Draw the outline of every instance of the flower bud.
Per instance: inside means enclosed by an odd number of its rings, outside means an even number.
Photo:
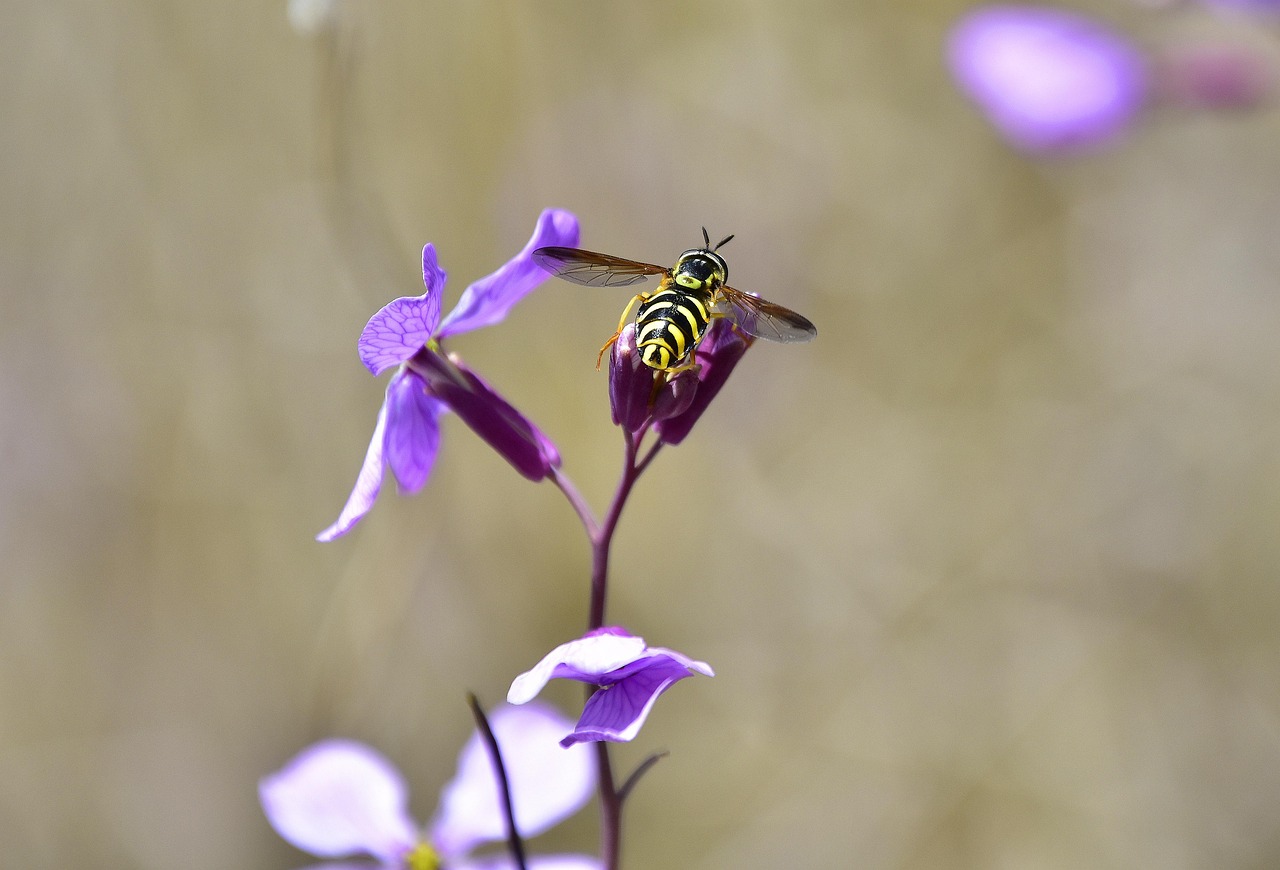
[[[677,376],[667,388],[674,390],[681,379],[687,376],[695,379],[696,387],[684,410],[659,421],[656,425],[656,431],[663,442],[672,445],[678,444],[684,439],[726,381],[734,368],[753,341],[739,332],[728,319],[720,318],[714,321],[695,351],[696,369]]]
[[[636,348],[634,321],[625,325],[611,349],[609,364],[609,391],[612,421],[627,432],[633,434],[641,429],[651,417],[650,404],[653,394],[655,371],[644,364]]]
[[[429,348],[423,348],[410,360],[410,366],[427,380],[433,393],[442,400],[480,437],[501,455],[520,473],[531,480],[538,481],[546,477],[552,468],[560,466],[560,456],[554,444],[531,422],[456,357],[447,357]]]

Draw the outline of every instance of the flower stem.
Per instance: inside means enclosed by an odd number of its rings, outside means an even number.
[[[614,785],[608,743],[603,741],[595,742],[596,750],[600,800],[601,859],[605,870],[618,870],[619,864],[621,840],[621,799]]]
[[[615,494],[603,521],[591,538],[593,554],[593,563],[591,585],[591,601],[589,613],[588,631],[601,628],[605,623],[609,558],[613,536],[624,506],[634,484],[643,470],[636,462],[638,442],[630,433],[624,433],[625,457],[622,474]]]
[[[581,521],[592,547],[591,595],[588,622],[588,632],[604,627],[606,616],[609,560],[612,542],[623,509],[636,482],[659,452],[662,442],[656,442],[639,458],[640,443],[648,429],[647,425],[634,435],[624,431],[624,464],[617,488],[603,520],[597,521],[590,508],[571,480],[554,466],[548,475],[565,496]],[[620,791],[615,785],[607,742],[601,741],[595,743],[600,802],[601,859],[604,870],[618,870],[621,846],[621,814],[623,799],[638,778],[657,758],[648,759]],[[588,686],[587,698],[597,689]]]
[[[523,842],[516,823],[510,785],[500,748],[491,726],[475,694],[468,692],[468,701],[480,732],[487,746],[503,802],[504,815],[507,826],[508,844],[514,861],[519,870],[527,870],[527,864]]]

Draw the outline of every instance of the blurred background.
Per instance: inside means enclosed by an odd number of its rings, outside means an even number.
[[[627,806],[626,865],[639,868],[1259,868],[1280,866],[1280,287],[1280,113],[1266,104],[1230,113],[1152,106],[1120,140],[1087,155],[1028,156],[1008,146],[950,80],[946,32],[972,3],[643,3],[344,0],[288,18],[285,3],[53,2],[9,4],[0,58],[0,576],[0,865],[18,868],[295,868],[310,863],[266,825],[256,781],[321,736],[362,738],[391,757],[412,783],[414,815],[425,822],[471,728],[464,692],[496,704],[512,677],[585,627],[590,554],[573,514],[551,484],[529,484],[454,418],[446,419],[438,469],[420,496],[398,499],[390,481],[372,515],[340,542],[316,544],[354,482],[386,384],[360,366],[354,343],[367,317],[391,298],[421,293],[419,249],[431,240],[451,276],[444,306],[522,247],[544,206],[576,211],[586,247],[664,264],[709,233],[726,236],[734,284],[806,313],[821,330],[813,345],[756,345],[686,443],[663,453],[639,486],[616,541],[610,620],[714,665],[718,677],[684,682],[661,701],[639,739],[614,754],[621,771],[666,748]],[[617,479],[622,448],[594,362],[628,295],[551,281],[499,325],[450,344],[555,439],[579,488],[602,511]],[[1071,6],[1098,15],[1148,50],[1200,40],[1248,45],[1274,62],[1280,30],[1241,11],[1099,2]],[[591,810],[534,843],[536,851],[594,849]],[[579,687],[555,684],[546,697],[577,714]]]

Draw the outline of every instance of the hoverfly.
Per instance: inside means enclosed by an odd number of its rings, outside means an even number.
[[[631,285],[654,275],[663,275],[656,290],[635,295],[624,310],[617,331],[600,351],[600,358],[618,338],[635,306],[636,340],[642,361],[652,369],[671,374],[691,367],[691,357],[713,318],[727,317],[745,334],[778,342],[804,342],[816,337],[816,328],[808,319],[793,311],[727,285],[728,263],[716,252],[734,237],[729,235],[712,248],[704,226],[704,246],[683,252],[673,267],[669,268],[574,248],[542,246],[531,255],[543,269],[563,279],[587,286],[618,287]]]

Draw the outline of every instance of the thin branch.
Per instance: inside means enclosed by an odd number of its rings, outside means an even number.
[[[527,870],[527,864],[524,845],[516,824],[509,780],[496,737],[484,712],[474,693],[468,693],[468,701],[479,730],[487,745],[503,801],[503,808],[507,825],[508,843],[513,858],[519,870]]]
[[[551,480],[561,491],[579,518],[590,540],[594,541],[599,533],[599,525],[590,507],[578,490],[572,480],[558,468],[552,467],[548,475]]]
[[[617,795],[619,803],[625,802],[632,790],[642,777],[659,761],[667,756],[669,752],[663,751],[650,754],[627,779],[618,790]]]

